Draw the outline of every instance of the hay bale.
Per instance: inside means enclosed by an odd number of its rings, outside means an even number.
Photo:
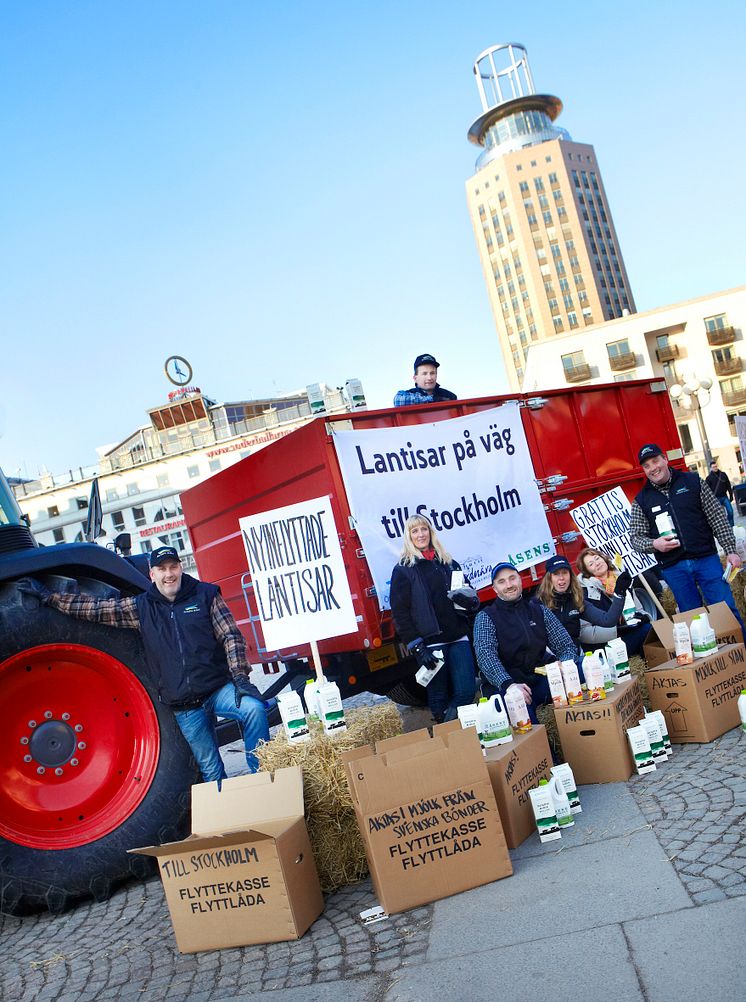
[[[311,741],[290,746],[282,728],[271,741],[259,745],[256,753],[262,770],[270,771],[289,766],[300,766],[303,770],[305,811],[308,830],[323,891],[331,892],[362,879],[368,872],[367,861],[341,759],[341,752],[392,737],[402,732],[402,720],[396,707],[390,702],[345,711],[347,730],[331,737],[324,734],[322,725],[314,720],[310,723]]]

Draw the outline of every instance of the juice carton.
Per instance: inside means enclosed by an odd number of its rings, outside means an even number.
[[[574,661],[570,660],[560,662],[561,672],[567,695],[568,703],[572,705],[583,702],[583,697],[578,669]]]
[[[551,792],[546,779],[539,786],[528,791],[540,839],[544,843],[562,838]]]
[[[640,726],[634,726],[627,729],[627,734],[632,752],[637,773],[640,775],[656,770],[656,765],[653,759],[652,751],[646,730]]]
[[[559,662],[555,661],[544,666],[546,671],[546,676],[553,704],[558,707],[563,707],[568,705],[567,695],[563,681],[561,668]]]
[[[285,733],[290,744],[302,743],[310,740],[310,733],[306,719],[300,695],[294,691],[277,695],[278,706]]]
[[[525,700],[521,689],[516,685],[511,685],[508,689],[505,696],[505,704],[511,725],[519,733],[526,733],[532,729],[532,725]]]
[[[673,635],[676,661],[678,665],[683,665],[692,664],[694,659],[693,656],[692,643],[688,624],[684,622],[673,623]]]
[[[328,682],[318,689],[318,708],[320,718],[326,734],[339,733],[346,730],[346,725],[340,691],[335,682]]]
[[[568,798],[572,813],[581,813],[582,809],[573,773],[570,765],[565,763],[550,767],[552,775],[561,781]]]
[[[482,697],[478,705],[478,713],[480,740],[485,751],[493,747],[513,741],[513,734],[506,709],[501,696],[497,694],[488,698]]]
[[[598,701],[606,698],[606,691],[604,685],[604,674],[603,669],[595,653],[590,652],[585,655],[583,662],[583,670],[587,687],[589,699],[592,701]]]

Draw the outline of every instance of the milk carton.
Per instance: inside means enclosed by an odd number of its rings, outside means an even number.
[[[710,625],[707,613],[702,613],[694,617],[691,624],[691,641],[694,658],[703,658],[718,651],[715,632]]]
[[[425,688],[428,685],[443,666],[445,662],[442,650],[438,649],[432,652],[436,660],[434,667],[430,668],[423,666],[419,668],[415,675],[416,681]]]
[[[673,633],[675,656],[678,665],[683,665],[692,664],[694,659],[693,654],[691,638],[688,624],[684,622],[678,622],[673,624]]]
[[[327,682],[318,689],[318,707],[319,715],[326,734],[339,733],[346,730],[346,725],[340,691],[335,682]]]
[[[640,726],[634,726],[627,729],[627,734],[631,749],[637,773],[643,775],[656,769],[648,736],[646,730]]]
[[[320,686],[324,684],[326,680],[322,676],[322,680],[314,679],[307,680],[303,693],[309,721],[315,720],[319,721],[318,700],[318,690]]]
[[[532,729],[532,725],[523,693],[520,687],[514,684],[509,687],[505,696],[505,704],[511,725],[519,733],[526,733]]]
[[[737,703],[739,714],[741,721],[742,730],[746,732],[746,689],[742,689]]]
[[[597,649],[595,653],[603,670],[604,678],[604,687],[607,693],[613,690],[615,683],[615,672],[609,662],[605,649]]]
[[[672,754],[672,746],[667,728],[665,716],[661,710],[657,709],[650,711],[645,710],[646,716],[653,716],[658,722],[661,732],[667,756],[669,758]]]
[[[656,527],[661,537],[666,538],[676,538],[677,534],[671,515],[667,512],[661,512],[655,516]]]
[[[621,638],[616,638],[606,644],[606,651],[609,662],[615,669],[617,682],[623,681],[631,676],[629,661],[629,657],[625,643]]]
[[[493,747],[513,741],[513,735],[507,712],[501,696],[497,694],[488,698],[482,697],[478,705],[478,729],[482,746],[485,751]]]
[[[455,590],[464,588],[465,584],[464,575],[463,571],[459,570],[453,570],[451,574],[451,581],[450,590]]]
[[[476,704],[468,704],[457,708],[458,718],[463,729],[470,727],[474,727],[479,733],[478,708]],[[481,733],[480,736],[480,742],[481,740]]]
[[[567,695],[568,703],[572,705],[583,702],[583,697],[578,669],[574,661],[570,660],[560,662],[561,672]]]
[[[561,781],[569,802],[572,813],[581,813],[582,809],[573,773],[569,764],[562,763],[551,767],[551,772],[554,777]]]
[[[547,781],[543,780],[540,786],[528,791],[537,828],[541,842],[553,841],[561,838],[561,833],[550,789]]]
[[[604,685],[604,672],[595,653],[590,652],[585,655],[583,662],[583,670],[587,687],[588,694],[591,701],[598,701],[606,698],[606,691]]]
[[[646,732],[649,741],[654,762],[658,765],[666,761],[668,757],[665,748],[663,736],[661,732],[659,724],[656,718],[646,714],[638,723]]]
[[[294,691],[278,694],[277,701],[283,727],[289,743],[294,744],[310,741],[310,733],[306,719],[300,695]]]
[[[636,624],[638,621],[638,612],[633,594],[629,589],[625,594],[624,603],[622,613],[625,623],[632,625]]]
[[[568,796],[560,778],[553,776],[549,784],[556,815],[560,830],[571,827],[575,824]]]
[[[567,695],[563,681],[561,668],[559,662],[555,661],[550,663],[545,666],[547,680],[552,700],[554,706],[561,707],[568,705]]]

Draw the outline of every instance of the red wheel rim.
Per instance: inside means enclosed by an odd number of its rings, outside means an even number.
[[[138,807],[152,783],[159,757],[160,741],[158,721],[150,696],[135,675],[113,656],[83,645],[51,644],[28,649],[0,663],[0,802],[0,835],[16,843],[38,849],[64,849],[83,845],[111,833]]]

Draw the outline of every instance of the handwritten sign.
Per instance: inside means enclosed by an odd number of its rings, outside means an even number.
[[[322,497],[241,518],[239,522],[253,584],[257,607],[267,647],[277,649],[355,632],[358,628],[329,497]]]
[[[617,487],[571,510],[570,514],[588,546],[598,549],[613,559],[615,554],[621,554],[625,567],[633,576],[657,565],[653,555],[641,553],[633,549],[630,540],[630,519],[631,505],[621,487]]]

